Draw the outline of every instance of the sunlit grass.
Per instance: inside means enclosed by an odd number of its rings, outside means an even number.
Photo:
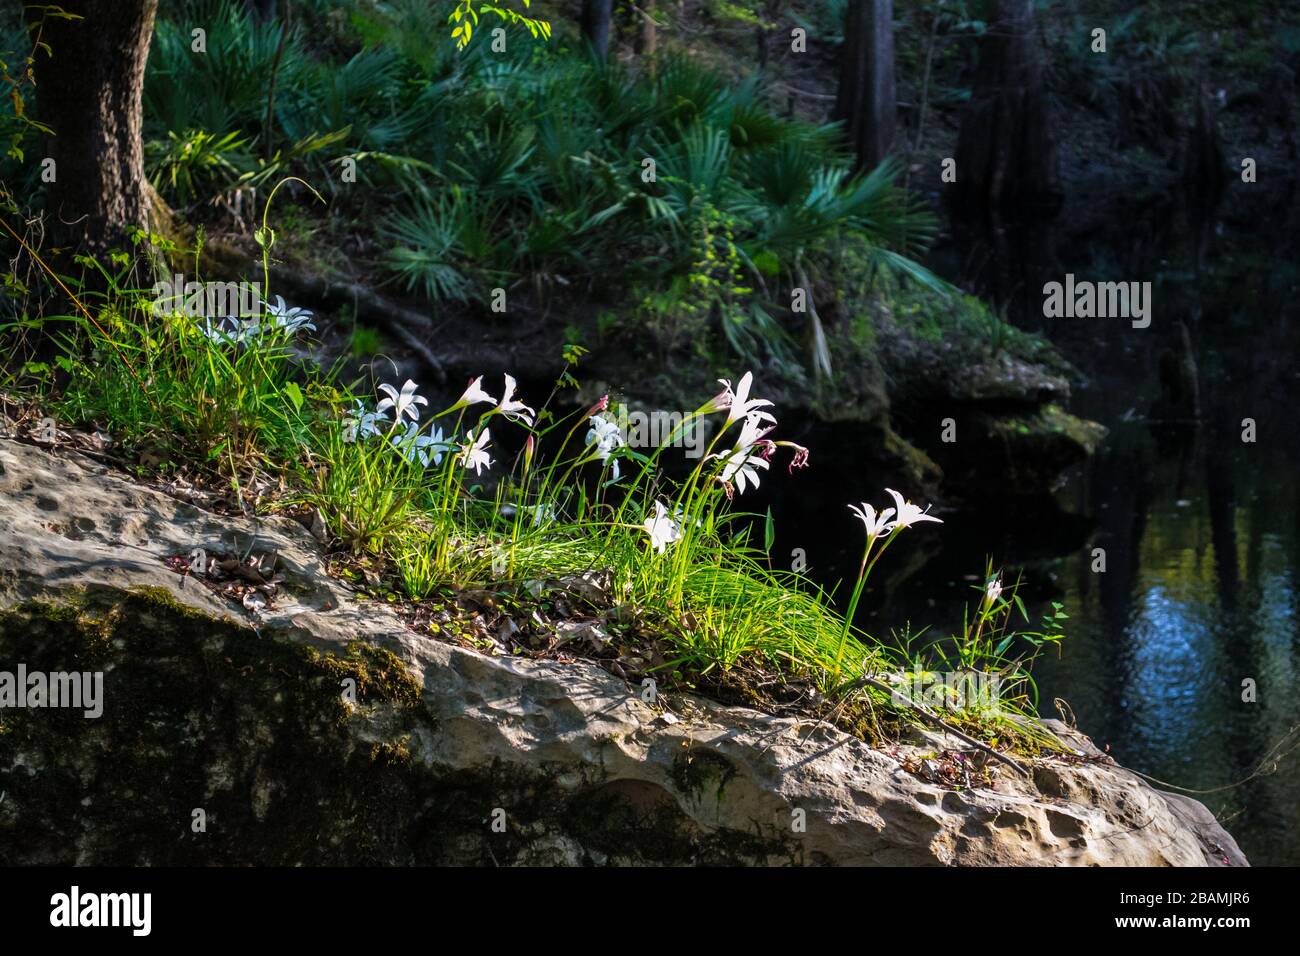
[[[492,591],[524,605],[549,583],[593,574],[601,581],[601,611],[634,620],[663,653],[655,671],[691,683],[762,672],[811,682],[827,700],[859,699],[869,708],[905,713],[913,706],[863,682],[876,675],[941,667],[997,671],[1015,689],[997,710],[964,709],[960,719],[1026,736],[1021,716],[1033,712],[1028,662],[1042,645],[1059,640],[1059,626],[1026,633],[1009,627],[1013,609],[1025,609],[991,569],[963,633],[916,651],[879,642],[853,625],[853,614],[875,562],[909,527],[936,519],[894,492],[894,508],[854,507],[867,532],[862,567],[853,583],[848,617],[805,577],[769,567],[770,523],[743,510],[744,492],[760,481],[797,480],[767,466],[781,458],[794,470],[807,464],[808,449],[769,436],[777,424],[771,403],[752,396],[750,374],[705,401],[647,454],[628,448],[602,401],[589,408],[566,411],[547,407],[571,380],[582,350],[569,349],[555,388],[541,410],[528,406],[510,376],[497,388],[476,379],[448,408],[435,411],[413,381],[357,391],[298,361],[295,339],[311,327],[308,316],[280,305],[253,316],[211,321],[156,309],[145,291],[119,287],[107,273],[111,292],[91,297],[94,320],[84,314],[61,318],[63,386],[45,397],[67,420],[98,423],[126,443],[168,440],[174,457],[235,488],[260,474],[281,482],[275,505],[316,508],[336,545],[378,568],[409,602],[440,601],[468,591]],[[659,461],[687,427],[711,422],[705,452],[684,476],[671,479]],[[762,548],[751,539],[761,529],[766,540]]]

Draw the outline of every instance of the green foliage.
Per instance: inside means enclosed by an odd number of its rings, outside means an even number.
[[[38,57],[50,55],[50,49],[44,38],[46,22],[50,20],[78,20],[79,16],[65,11],[62,7],[50,4],[39,7],[41,16],[39,20],[3,30],[0,58],[0,82],[7,86],[12,111],[6,111],[0,119],[0,139],[7,140],[6,156],[21,162],[25,156],[20,144],[29,135],[43,135],[51,132],[48,126],[37,121],[29,114],[25,93],[35,85],[34,70]],[[23,65],[15,72],[10,65],[20,61]],[[24,16],[29,12],[24,8]]]
[[[61,322],[65,328],[56,335],[65,349],[60,364],[69,378],[57,405],[72,420],[102,422],[129,441],[159,440],[174,447],[176,452],[209,464],[227,462],[240,466],[296,448],[306,427],[289,395],[294,373],[288,334],[266,324],[256,347],[231,347],[210,339],[199,322],[177,311],[159,311],[145,292],[120,285],[127,272],[112,274],[97,263],[91,263],[108,285],[108,291],[85,296],[97,319],[93,322],[82,315],[46,318],[47,323]]]
[[[200,130],[221,136],[234,131],[252,137],[262,133],[267,106],[267,85],[275,64],[284,26],[278,19],[259,23],[241,0],[194,0],[183,7],[176,18],[161,17],[157,20],[147,65],[144,101],[147,134],[157,137],[184,130]],[[284,89],[298,88],[309,61],[300,29],[291,26],[276,67],[277,85]],[[194,29],[205,30],[206,54],[193,51]]]
[[[89,259],[106,291],[77,297],[84,310],[46,320],[64,326],[59,364],[67,384],[55,392],[42,369],[28,369],[48,406],[73,423],[93,422],[114,434],[119,449],[154,448],[142,468],[183,467],[197,479],[223,478],[243,507],[255,507],[268,485],[285,489],[277,504],[304,503],[318,509],[330,534],[381,575],[379,588],[398,587],[408,601],[441,601],[461,590],[487,591],[517,607],[542,600],[549,583],[595,573],[608,597],[599,624],[626,642],[642,642],[653,673],[690,684],[760,670],[813,681],[825,694],[871,695],[862,679],[901,667],[906,662],[836,612],[828,597],[799,575],[772,571],[767,556],[774,540],[772,521],[734,508],[734,495],[747,489],[739,468],[763,468],[776,453],[793,455],[792,467],[808,460],[806,448],[759,435],[736,404],[750,395],[748,374],[728,403],[710,399],[645,452],[629,448],[601,402],[584,410],[528,409],[507,377],[510,396],[486,397],[476,381],[460,400],[439,411],[426,403],[414,382],[386,389],[387,403],[375,406],[369,387],[350,388],[295,360],[292,340],[308,317],[281,305],[232,320],[196,319],[128,283],[141,264],[124,255],[112,257],[114,272]],[[744,295],[729,215],[701,202],[687,231],[697,256],[690,279],[703,299]],[[1016,661],[1018,681],[1028,679],[1023,660],[1008,656],[1005,623],[986,627],[984,618],[960,644],[963,664]],[[672,476],[660,459],[683,431],[712,420],[707,447],[683,477]],[[575,382],[570,370],[585,351],[573,341],[551,397]],[[1060,637],[1048,626],[1023,638],[1044,645]],[[265,217],[260,233],[269,256],[273,236]],[[979,718],[996,726],[1003,716],[987,713]],[[865,574],[859,577],[852,604],[862,595]],[[761,526],[762,546],[750,541]],[[887,698],[869,704],[895,707]]]
[[[1005,309],[995,310],[977,297],[961,294],[941,296],[926,288],[898,282],[894,276],[882,275],[878,283],[879,290],[889,301],[896,320],[907,327],[920,340],[943,344],[961,353],[989,360],[1004,355],[1064,371],[1061,361],[1048,341],[1038,335],[1021,330],[1008,320]]]
[[[465,257],[461,242],[468,213],[468,201],[463,198],[464,194],[457,190],[433,200],[426,197],[416,198],[409,213],[395,214],[387,230],[395,245],[388,253],[385,265],[408,291],[420,290],[431,303],[446,300],[464,302],[468,299],[469,284],[460,267]]]
[[[200,130],[188,130],[183,135],[169,130],[166,141],[152,140],[146,144],[146,169],[152,184],[183,204],[210,197],[223,190],[253,168],[254,162],[248,151],[248,144],[236,131],[220,136]]]
[[[999,705],[1016,707],[1030,713],[1036,712],[1038,707],[1037,690],[1031,674],[1032,665],[1045,649],[1059,649],[1065,635],[1065,622],[1070,618],[1060,602],[1052,602],[1050,610],[1035,626],[1019,593],[1021,581],[1003,585],[1001,571],[994,571],[991,561],[986,567],[982,585],[971,587],[979,596],[964,611],[961,631],[945,640],[927,642],[924,652],[911,652],[913,672],[930,668],[952,672],[996,674],[1001,681]]]
[[[315,133],[349,129],[348,143],[359,150],[388,151],[409,142],[429,120],[413,97],[401,95],[409,70],[394,50],[366,48],[343,63],[313,62],[299,70],[293,85],[286,85],[278,98],[277,120],[290,139],[299,139]]]
[[[368,359],[380,353],[382,346],[382,337],[378,330],[362,325],[355,325],[351,331],[349,339],[350,352],[355,359]]]
[[[652,76],[594,63],[582,55],[543,43],[515,42],[499,53],[467,28],[451,44],[427,4],[413,0],[343,5],[347,29],[339,33],[335,7],[316,5],[282,37],[279,24],[259,24],[235,0],[191,0],[160,20],[146,84],[150,177],[169,201],[185,207],[243,186],[259,187],[295,169],[323,187],[347,218],[371,230],[383,250],[376,264],[397,287],[436,303],[468,301],[486,288],[522,285],[543,298],[610,273],[641,292],[639,314],[667,336],[665,351],[687,344],[705,354],[728,350],[749,363],[793,361],[792,334],[804,318],[790,315],[788,286],[819,277],[845,232],[862,233],[881,261],[932,285],[932,278],[909,258],[925,247],[930,223],[896,190],[894,165],[855,178],[834,129],[776,117],[758,78],[732,83],[690,57],[665,56]],[[460,3],[451,11],[454,27],[478,25],[480,19],[517,20],[494,5]],[[691,318],[659,307],[669,289],[690,299]],[[190,52],[192,24],[207,29],[208,54]],[[719,16],[760,16],[757,5],[718,6]],[[277,75],[272,127],[266,128],[269,74]],[[342,188],[344,163],[353,164],[361,188]],[[266,138],[293,143],[265,157]],[[530,26],[539,40],[550,32]]]
[[[905,256],[923,249],[931,221],[907,203],[893,184],[898,169],[889,165],[865,177],[853,177],[831,129],[775,118],[754,81],[729,88],[716,74],[688,60],[669,58],[655,77],[636,76],[559,54],[539,68],[519,69],[510,57],[460,65],[464,94],[441,98],[436,139],[416,137],[430,148],[404,162],[389,154],[412,211],[396,211],[384,231],[391,245],[383,261],[398,283],[436,299],[459,299],[463,294],[451,259],[460,254],[493,273],[495,285],[530,277],[539,288],[558,275],[569,281],[611,273],[648,288],[639,313],[679,345],[681,326],[654,303],[673,293],[689,295],[701,276],[700,221],[711,214],[725,218],[733,268],[721,300],[711,293],[699,307],[712,317],[707,329],[690,329],[687,339],[710,338],[752,363],[769,357],[787,361],[790,349],[780,318],[790,300],[778,290],[804,265],[821,261],[844,230],[858,230],[878,246],[880,259],[934,286],[937,282]]]
[[[818,37],[829,46],[837,47],[844,42],[844,30],[849,0],[824,0],[812,6],[811,13],[798,10],[792,11],[791,15],[795,24],[808,31],[809,35]]]
[[[772,23],[764,17],[763,2],[746,2],[746,0],[706,0],[704,6],[711,18],[724,23],[731,23],[771,28]]]
[[[551,28],[548,21],[527,17],[505,6],[476,0],[457,0],[448,21],[457,25],[451,30],[451,37],[456,40],[458,49],[463,49],[470,44],[482,13],[491,13],[504,23],[516,24],[525,27],[534,39],[549,39],[551,35]],[[530,0],[520,0],[526,10],[530,5]]]

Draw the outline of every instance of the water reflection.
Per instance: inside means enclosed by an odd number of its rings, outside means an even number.
[[[1061,600],[1071,616],[1061,657],[1040,661],[1041,711],[1054,716],[1053,698],[1068,701],[1080,727],[1127,766],[1182,787],[1215,791],[1248,777],[1300,720],[1300,434],[1294,420],[1300,381],[1294,357],[1300,350],[1300,283],[1290,228],[1282,235],[1230,234],[1215,246],[1206,228],[1185,229],[1181,247],[1176,217],[1168,215],[1157,230],[1134,225],[1133,236],[1086,236],[1082,244],[1039,238],[1033,254],[1018,259],[997,243],[952,256],[964,271],[982,260],[993,289],[966,282],[995,299],[997,288],[1009,291],[1013,315],[1022,326],[1044,331],[1086,376],[1069,410],[1105,424],[1111,431],[1101,450],[1048,502],[982,502],[980,508],[948,515],[940,531],[918,530],[892,549],[864,601],[859,623],[879,637],[915,624],[937,637],[956,629],[986,557],[1025,576],[1024,595],[1034,616]],[[883,501],[881,476],[863,473],[862,462],[816,454],[809,479],[775,502],[779,531],[774,555],[804,547],[814,579],[829,586],[853,569],[861,534],[843,506],[866,496]],[[1224,821],[1254,864],[1300,864],[1299,751],[1285,755],[1278,770],[1237,787],[1196,795]],[[1034,291],[1068,271],[1104,279],[1157,278],[1158,308],[1152,328],[1135,332],[1125,323],[1079,321],[1047,327]],[[1171,384],[1170,369],[1189,355],[1195,362],[1200,421],[1191,426],[1169,411],[1185,401]],[[800,437],[814,448],[852,447],[842,430]],[[1256,702],[1243,701],[1244,681],[1254,681]],[[1244,419],[1253,420],[1255,442],[1243,441]],[[1106,571],[1094,570],[1103,551]]]
[[[1027,564],[1039,600],[1063,600],[1072,616],[1062,657],[1043,661],[1038,673],[1046,713],[1056,696],[1068,700],[1082,727],[1129,767],[1181,786],[1213,791],[1246,778],[1300,722],[1300,600],[1295,583],[1300,563],[1300,446],[1293,412],[1300,397],[1300,374],[1293,359],[1300,347],[1300,279],[1296,266],[1297,208],[1289,203],[1263,208],[1243,194],[1225,205],[1220,219],[1167,206],[1133,211],[1120,233],[1102,217],[1092,232],[1037,237],[1024,256],[1007,256],[996,240],[968,237],[953,248],[987,252],[985,266],[974,251],[958,252],[963,282],[1008,305],[1019,325],[1044,332],[1087,377],[1070,409],[1112,429],[1101,451],[1060,494],[1061,505],[1095,522],[1085,548],[1062,542],[1055,561],[1034,561],[1010,536],[996,560]],[[1231,789],[1197,795],[1226,823],[1255,864],[1300,864],[1300,751],[1285,756],[1277,772]],[[1157,285],[1156,323],[1141,332],[1102,322],[1050,323],[1042,318],[1038,289],[1066,272],[1113,280],[1153,279]],[[958,554],[942,563],[975,565],[982,556],[978,542],[955,536],[944,543]],[[1243,681],[1255,682],[1257,701],[1243,701]],[[1094,571],[1096,548],[1105,549],[1106,573]],[[1250,420],[1254,442],[1243,441]]]
[[[1061,660],[1045,660],[1038,673],[1045,700],[1059,695],[1070,702],[1081,725],[1126,765],[1181,786],[1207,790],[1228,785],[1251,774],[1272,746],[1300,721],[1297,670],[1300,631],[1295,576],[1298,547],[1295,463],[1279,446],[1224,455],[1220,439],[1202,454],[1204,483],[1196,487],[1179,480],[1184,462],[1176,457],[1157,460],[1147,484],[1153,495],[1141,508],[1130,505],[1131,491],[1107,502],[1097,540],[1112,542],[1106,574],[1093,574],[1089,555],[1069,555],[1060,576],[1063,598],[1072,614],[1070,635]],[[1278,774],[1202,798],[1218,815],[1232,815],[1231,829],[1255,863],[1295,863],[1300,857],[1295,797],[1300,790],[1300,770],[1293,754]],[[1090,481],[1115,487],[1132,477],[1114,460],[1102,461]],[[1243,680],[1256,685],[1258,702],[1243,702]],[[1127,533],[1128,544],[1120,546],[1118,535]]]

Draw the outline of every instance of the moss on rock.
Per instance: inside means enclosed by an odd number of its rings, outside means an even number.
[[[466,770],[433,766],[419,756],[412,740],[435,738],[440,729],[421,704],[421,686],[397,656],[360,642],[338,655],[259,635],[232,621],[211,618],[179,603],[163,588],[81,591],[63,603],[29,602],[0,612],[0,670],[101,671],[104,675],[103,716],[88,720],[80,709],[12,709],[0,724],[0,864],[188,865],[278,865],[745,862],[789,855],[778,839],[700,830],[669,798],[649,809],[607,783],[599,767],[581,767],[575,788],[570,766],[526,772],[497,763]],[[344,700],[345,681],[355,681],[356,706]],[[493,828],[497,807],[506,813],[503,833]]]

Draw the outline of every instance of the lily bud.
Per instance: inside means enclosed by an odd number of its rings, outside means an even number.
[[[697,415],[705,415],[727,410],[731,408],[733,396],[731,388],[727,387],[695,411]]]
[[[525,444],[523,458],[523,473],[525,476],[530,472],[535,450],[535,438],[531,433],[527,439]]]

